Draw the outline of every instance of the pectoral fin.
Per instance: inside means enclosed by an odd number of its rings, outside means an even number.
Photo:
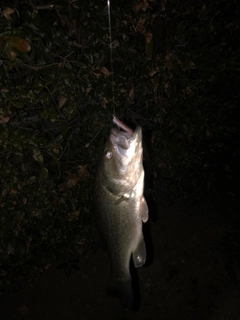
[[[142,197],[140,205],[140,215],[142,219],[143,222],[145,223],[148,219],[148,207],[146,201],[144,197]]]
[[[132,254],[134,265],[137,269],[138,268],[145,264],[146,258],[146,249],[144,239],[142,234],[139,242],[136,248]]]

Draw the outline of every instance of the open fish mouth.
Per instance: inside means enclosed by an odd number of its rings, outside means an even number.
[[[128,149],[129,149],[133,150],[130,152],[137,152],[139,149],[139,145],[141,141],[141,128],[137,127],[135,131],[134,131],[126,125],[116,117],[113,117],[113,122],[122,130],[112,129],[111,132],[110,136],[110,140],[113,144],[115,149],[118,149],[119,154],[125,154]]]
[[[113,124],[114,122],[117,126],[118,124],[118,127],[125,131],[125,132],[130,134],[133,135],[134,131],[130,128],[117,118],[118,117],[113,116]]]
[[[118,129],[112,129],[111,132],[110,136],[110,140],[113,144],[116,151],[116,148],[119,148],[119,152],[122,148],[123,149],[122,152],[126,151],[130,146],[132,141],[134,140],[133,138],[133,134],[127,132],[116,130]]]
[[[137,181],[139,173],[141,169],[142,159],[142,132],[141,127],[137,127],[135,131],[134,131],[123,123],[118,118],[114,117],[113,122],[120,128],[116,129],[114,127],[111,131],[109,139],[110,143],[109,148],[112,161],[111,160],[112,171],[111,180],[117,184],[119,184],[120,179],[124,179],[124,183],[122,187],[125,191],[134,186]]]

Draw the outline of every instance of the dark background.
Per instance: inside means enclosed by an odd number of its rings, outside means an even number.
[[[110,59],[108,14],[105,1],[55,1],[49,4],[39,1],[1,1],[0,30],[0,177],[1,181],[0,242],[0,289],[2,296],[0,307],[3,319],[108,319],[120,317],[161,319],[239,319],[239,313],[239,121],[239,1],[148,1],[111,1],[113,74]],[[150,158],[146,159],[147,189],[152,217],[148,223],[146,236],[149,247],[149,264],[137,271],[141,297],[140,312],[122,315],[118,300],[108,298],[105,293],[108,265],[107,253],[96,245],[93,215],[93,189],[99,154],[112,126],[111,119],[113,113],[133,128],[141,125]]]

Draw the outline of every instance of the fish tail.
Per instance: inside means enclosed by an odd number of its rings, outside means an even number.
[[[133,291],[131,277],[129,280],[125,281],[115,281],[110,277],[108,281],[107,290],[107,294],[111,296],[113,296],[119,298],[123,308],[129,309],[133,309],[134,307],[134,296]]]

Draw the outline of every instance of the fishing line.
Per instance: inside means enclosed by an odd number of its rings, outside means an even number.
[[[109,40],[110,58],[111,78],[112,88],[112,93],[113,111],[113,115],[115,115],[115,94],[114,89],[113,72],[113,52],[112,39],[112,35],[111,18],[111,7],[110,0],[107,0],[108,16],[109,34]]]

